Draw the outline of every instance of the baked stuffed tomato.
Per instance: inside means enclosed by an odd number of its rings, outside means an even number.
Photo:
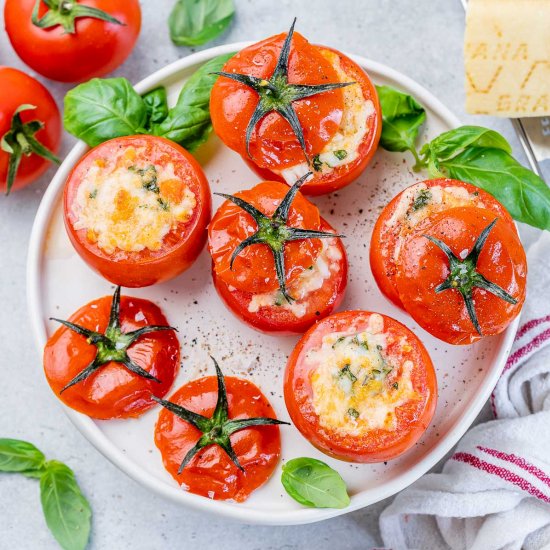
[[[266,482],[274,471],[280,456],[281,444],[278,424],[288,424],[277,419],[269,402],[258,387],[248,380],[231,377],[224,377],[215,359],[216,377],[206,377],[186,383],[168,400],[154,399],[165,408],[160,413],[155,430],[155,442],[161,453],[164,465],[172,477],[187,491],[217,500],[233,500],[239,502],[246,500],[251,493]]]
[[[417,442],[427,428],[434,413],[437,397],[436,377],[430,357],[419,339],[402,324],[384,315],[363,311],[344,311],[327,317],[309,330],[301,339],[290,356],[285,374],[284,393],[286,404],[293,423],[308,440],[322,452],[339,459],[355,462],[378,462],[392,459],[400,455]]]
[[[280,34],[243,49],[226,63],[211,92],[210,108],[213,125],[217,134],[227,146],[239,153],[263,179],[291,183],[312,169],[314,176],[303,188],[304,194],[317,195],[332,192],[354,181],[364,170],[377,148],[381,130],[381,114],[376,90],[366,73],[348,57],[333,49],[311,44],[300,34],[294,34],[294,22],[288,34]]]
[[[164,396],[172,385],[180,366],[180,346],[173,327],[168,326],[166,319],[159,307],[147,300],[125,296],[121,298],[119,286],[112,298],[108,296],[92,301],[72,315],[68,321],[57,319],[62,325],[49,339],[45,347],[43,356],[45,375],[52,389],[65,405],[96,419],[126,418],[138,416],[155,404],[151,396]]]
[[[243,191],[234,196],[222,195],[226,200],[215,214],[209,227],[209,248],[213,261],[213,279],[218,293],[230,310],[244,322],[261,331],[283,333],[302,333],[316,321],[328,315],[341,303],[347,283],[347,261],[345,249],[340,238],[326,221],[322,219],[317,208],[298,192],[307,179],[307,174],[290,187],[278,182],[264,182],[247,191]]]
[[[370,248],[370,264],[375,280],[383,294],[398,306],[402,307],[396,284],[397,259],[404,242],[408,236],[418,231],[424,221],[431,216],[454,207],[469,206],[483,208],[493,211],[505,223],[515,231],[515,225],[507,210],[490,194],[470,184],[453,179],[439,178],[413,184],[394,197],[382,211],[373,229]]]
[[[492,210],[468,206],[443,211],[426,219],[419,232],[408,237],[403,243],[397,261],[395,282],[403,306],[419,325],[436,337],[451,344],[470,344],[483,337],[501,333],[520,312],[526,295],[527,263],[525,253],[515,229],[506,218],[502,218]]]
[[[89,266],[113,283],[128,287],[142,287],[171,279],[191,266],[206,242],[206,230],[211,210],[211,202],[209,186],[201,167],[193,157],[179,145],[160,137],[144,135],[117,138],[100,144],[83,157],[70,174],[64,192],[64,218],[69,237],[76,250]]]

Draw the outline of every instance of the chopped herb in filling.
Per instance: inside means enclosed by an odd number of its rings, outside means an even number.
[[[421,189],[418,193],[413,202],[412,207],[412,211],[417,211],[426,206],[432,198],[432,194],[429,189]]]
[[[357,378],[350,369],[350,364],[346,365],[340,370],[339,375],[340,378],[345,377],[349,378],[349,380],[353,383],[357,381]]]
[[[145,168],[139,170],[136,166],[132,166],[128,168],[129,171],[137,173],[141,179],[143,188],[156,193],[160,192],[157,182],[158,174],[155,165],[150,165]]]
[[[321,171],[323,162],[320,159],[320,155],[315,155],[312,160],[312,166],[315,171]]]
[[[347,153],[348,154],[346,150],[337,150],[333,152],[334,156],[339,160],[342,160],[347,157]]]

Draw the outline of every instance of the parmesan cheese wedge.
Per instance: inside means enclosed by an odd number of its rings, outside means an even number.
[[[469,0],[466,21],[465,44],[466,110],[470,113],[509,117],[545,116],[550,114],[550,0]]]

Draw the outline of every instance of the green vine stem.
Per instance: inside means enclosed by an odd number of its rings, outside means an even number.
[[[31,20],[34,25],[42,29],[46,29],[61,25],[67,34],[73,34],[76,32],[75,27],[75,19],[86,17],[102,20],[114,24],[123,25],[125,24],[103,11],[93,7],[79,4],[79,0],[36,0],[33,10]],[[38,14],[41,1],[48,7],[48,11],[40,18]]]

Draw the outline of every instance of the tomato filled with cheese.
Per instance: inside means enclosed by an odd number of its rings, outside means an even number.
[[[82,158],[68,178],[64,196],[64,210],[65,224],[71,241],[82,258],[94,269],[113,283],[128,287],[141,287],[170,279],[190,267],[205,244],[206,228],[210,215],[210,193],[208,183],[200,166],[188,152],[173,142],[155,136],[132,136],[114,139],[99,145]]]
[[[290,356],[285,375],[284,391],[286,404],[294,424],[311,443],[325,453],[336,458],[356,462],[379,462],[397,457],[417,442],[427,428],[434,412],[437,398],[437,387],[434,369],[428,353],[418,338],[402,324],[382,314],[363,311],[346,311],[334,314],[322,320],[304,335]]]

